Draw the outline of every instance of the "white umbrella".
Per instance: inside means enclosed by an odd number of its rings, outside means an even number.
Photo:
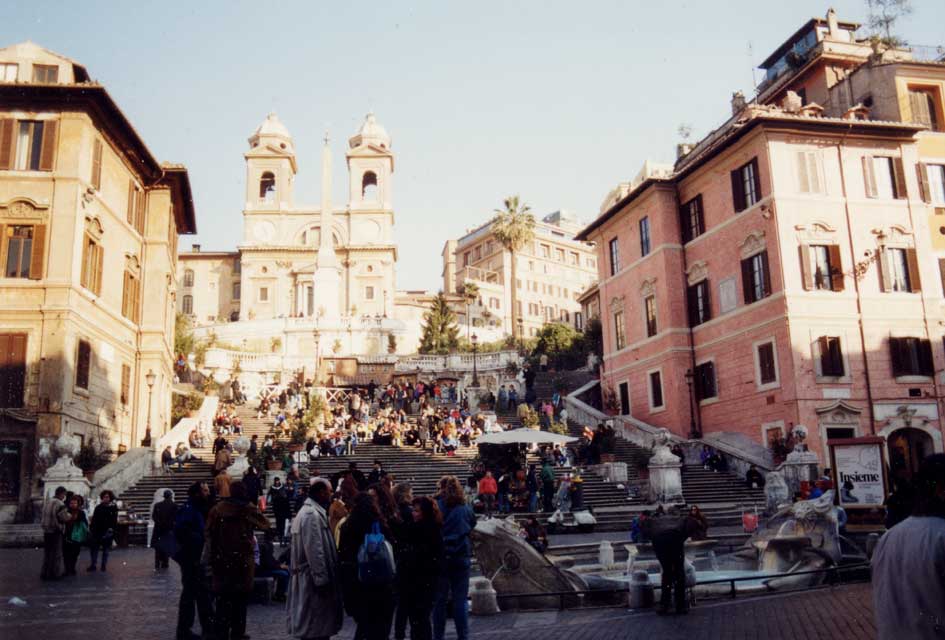
[[[513,430],[484,434],[475,440],[475,444],[565,444],[579,440],[577,438],[523,427]]]

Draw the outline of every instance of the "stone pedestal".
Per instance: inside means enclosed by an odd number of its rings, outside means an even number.
[[[56,441],[53,448],[59,454],[55,464],[47,469],[43,477],[44,489],[44,500],[54,496],[56,488],[61,486],[88,501],[91,489],[91,483],[85,478],[81,469],[74,464],[73,457],[79,453],[79,439],[64,433]]]
[[[782,473],[778,471],[772,471],[767,474],[765,483],[766,513],[771,514],[776,513],[781,506],[792,502],[792,493]]]
[[[232,464],[226,470],[227,474],[234,480],[241,480],[248,469],[250,465],[246,454],[250,446],[250,441],[246,436],[241,436],[234,440],[232,444],[234,452],[236,455]]]
[[[632,573],[628,593],[628,606],[633,609],[638,609],[651,608],[655,601],[655,594],[653,585],[650,582],[648,574],[645,570],[637,570]]]
[[[600,543],[598,553],[599,553],[598,562],[602,567],[607,568],[613,566],[615,562],[614,555],[614,550],[611,542],[605,540]]]
[[[656,438],[655,453],[650,459],[648,464],[649,474],[649,496],[651,502],[668,503],[683,503],[681,473],[682,461],[669,450],[669,431],[663,430]]]
[[[628,468],[626,463],[620,462],[608,462],[598,465],[590,466],[590,470],[603,478],[605,482],[628,483]]]
[[[486,389],[482,387],[476,387],[469,385],[464,388],[468,402],[469,410],[475,414],[478,409],[481,397],[486,393]]]

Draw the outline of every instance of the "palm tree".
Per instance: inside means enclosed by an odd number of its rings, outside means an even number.
[[[516,254],[534,239],[535,233],[535,219],[527,204],[521,203],[518,194],[504,199],[504,209],[496,209],[492,224],[493,237],[510,253],[511,261],[511,281],[508,285],[511,291],[511,309],[512,331],[513,337],[522,338],[516,335],[518,323],[517,294],[517,265]]]
[[[480,292],[479,286],[475,282],[465,281],[462,289],[462,293],[466,307],[467,337],[468,341],[470,338],[470,327],[471,323],[470,314],[470,306],[478,300]]]

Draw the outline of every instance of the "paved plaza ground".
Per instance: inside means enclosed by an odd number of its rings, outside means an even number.
[[[511,613],[471,620],[472,637],[493,640],[536,638],[544,640],[626,639],[686,639],[713,638],[743,640],[754,638],[818,638],[862,640],[875,637],[869,584],[856,585],[755,599],[722,600],[700,604],[686,617],[661,617],[652,612],[634,613],[618,608],[557,612]],[[46,584],[38,580],[42,551],[33,549],[2,549],[0,555],[0,638],[7,640],[42,640],[53,636],[73,640],[138,639],[142,640],[173,639],[180,574],[172,561],[169,571],[154,573],[152,552],[144,549],[125,549],[113,551],[108,573],[84,574],[88,556],[81,557],[80,576]],[[254,640],[286,638],[283,605],[250,606],[248,632]],[[340,638],[352,638],[353,626],[348,620]],[[26,601],[26,606],[11,605],[9,601],[14,596]]]

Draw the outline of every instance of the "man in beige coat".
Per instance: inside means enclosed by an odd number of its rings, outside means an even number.
[[[341,595],[340,570],[337,551],[328,524],[327,510],[331,502],[332,485],[326,478],[315,478],[312,482],[308,497],[292,522],[291,529],[291,572],[287,608],[287,629],[290,636],[308,640],[329,638],[341,630],[343,622],[343,606]]]

